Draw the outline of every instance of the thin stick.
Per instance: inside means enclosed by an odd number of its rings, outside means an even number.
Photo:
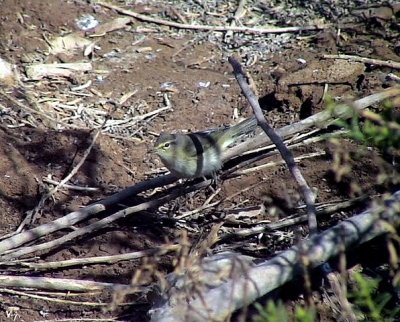
[[[65,291],[83,292],[99,290],[110,289],[123,289],[129,287],[129,285],[125,284],[108,283],[83,280],[57,278],[25,276],[0,275],[0,287],[9,287],[30,288],[43,289]]]
[[[95,307],[104,307],[109,306],[109,303],[90,302],[82,301],[76,301],[57,298],[39,295],[29,293],[20,291],[2,288],[0,288],[0,293],[6,293],[14,295],[22,296],[34,299],[47,301],[72,305],[92,306]]]
[[[390,68],[400,69],[400,62],[396,62],[389,60],[384,61],[386,60],[375,59],[363,57],[352,55],[339,54],[337,55],[326,55],[328,54],[324,55],[323,56],[324,59],[338,59],[349,60],[357,62],[360,62],[374,65],[379,66],[392,67]]]
[[[153,18],[149,16],[140,14],[130,10],[124,9],[114,5],[100,1],[95,4],[111,9],[112,9],[120,13],[133,17],[137,19],[145,22],[149,22],[161,25],[164,25],[180,29],[196,30],[211,31],[217,31],[224,32],[229,31],[245,33],[258,34],[269,34],[286,33],[293,32],[312,31],[316,31],[326,29],[332,27],[328,25],[322,25],[294,27],[276,28],[254,28],[246,27],[224,26],[196,25],[173,22],[157,18]]]
[[[295,162],[294,157],[290,150],[286,146],[281,138],[267,122],[258,103],[258,99],[252,91],[246,80],[245,74],[238,60],[231,56],[229,57],[229,61],[232,66],[235,76],[246,98],[249,102],[257,119],[258,123],[267,135],[276,146],[286,163],[292,175],[298,184],[306,205],[307,206],[308,220],[308,224],[311,236],[317,232],[317,225],[314,202],[315,198],[313,193]]]
[[[69,184],[64,184],[63,187],[71,190],[80,191],[95,192],[100,190],[99,188],[93,187],[85,187]],[[41,180],[44,182],[51,183],[49,184],[59,185],[60,183],[61,182],[45,177]]]
[[[75,266],[85,266],[99,264],[111,264],[123,261],[131,260],[145,257],[150,256],[159,256],[164,255],[170,252],[177,251],[181,247],[178,243],[174,245],[168,245],[146,250],[116,255],[104,256],[91,257],[83,258],[76,258],[67,260],[51,262],[35,263],[25,262],[19,263],[19,265],[33,269],[36,271],[39,270],[49,270],[72,267]],[[8,263],[0,263],[6,265]]]
[[[219,205],[219,204],[223,201],[219,200],[212,203],[207,204],[203,204],[203,205],[195,209],[184,213],[175,217],[178,221],[179,220],[183,219],[189,216],[193,216],[193,215],[198,213],[202,211]]]
[[[276,166],[285,164],[284,160],[280,161],[274,162],[273,161],[257,166],[233,172],[232,175],[233,176],[247,175],[247,174],[264,169]],[[294,158],[295,162],[324,155],[327,153],[323,151],[321,152],[315,152],[307,154],[297,157]]]

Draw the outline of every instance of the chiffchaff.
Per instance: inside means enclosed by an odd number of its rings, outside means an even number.
[[[155,143],[154,150],[171,173],[180,178],[192,178],[204,176],[214,173],[222,167],[222,153],[227,147],[235,142],[239,137],[254,131],[257,125],[256,117],[252,117],[230,127],[207,131],[184,134],[171,134],[161,133],[159,137]]]

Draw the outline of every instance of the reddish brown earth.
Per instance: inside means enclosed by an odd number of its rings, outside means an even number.
[[[58,113],[43,102],[58,99],[66,105],[77,99],[79,104],[110,112],[112,118],[144,114],[165,106],[160,84],[174,82],[173,90],[167,92],[172,108],[114,135],[102,134],[82,167],[69,183],[100,188],[99,192],[90,193],[63,189],[41,208],[39,217],[33,225],[49,222],[70,212],[155,175],[162,165],[157,157],[147,153],[160,131],[201,130],[232,123],[235,108],[242,116],[251,115],[250,110],[232,74],[227,58],[231,52],[245,60],[251,52],[257,52],[256,43],[243,43],[238,49],[228,50],[229,45],[207,41],[207,34],[185,32],[135,21],[133,26],[110,32],[96,38],[98,48],[90,58],[83,57],[81,51],[73,55],[44,55],[48,47],[44,37],[50,38],[78,30],[74,20],[85,14],[93,14],[102,24],[119,16],[116,12],[79,1],[25,1],[3,0],[0,4],[2,12],[0,19],[0,57],[15,64],[23,76],[25,65],[32,62],[25,56],[35,54],[43,63],[91,61],[95,70],[69,78],[45,79],[37,81],[21,79],[22,83],[1,90],[32,108],[36,107],[27,99],[26,92],[53,117]],[[398,27],[392,27],[399,10],[395,8],[389,13],[382,9],[379,16],[360,18],[356,15],[347,15],[347,20],[356,26],[344,30],[339,38],[333,29],[290,35],[292,40],[273,50],[260,54],[262,58],[246,68],[254,80],[267,118],[276,129],[323,110],[324,85],[329,82],[328,95],[348,101],[380,91],[390,85],[385,79],[386,74],[399,72],[394,69],[343,60],[322,59],[323,54],[345,53],[384,60],[399,61]],[[49,186],[41,180],[48,175],[59,182],[79,161],[92,140],[92,127],[82,125],[80,129],[64,127],[60,129],[40,115],[25,111],[0,95],[0,236],[16,231],[28,211],[35,207]],[[325,142],[311,144],[294,150],[295,156],[325,150],[325,155],[304,160],[299,163],[304,176],[312,187],[317,189],[319,203],[342,200],[359,195],[372,195],[385,191],[386,186],[377,184],[379,153],[362,154],[357,143],[346,139],[337,145]],[[183,227],[165,224],[147,211],[116,223],[102,230],[47,253],[39,254],[37,261],[58,261],[66,259],[120,254],[155,247],[168,241],[179,241]],[[191,236],[194,243],[201,229],[207,230],[212,224],[221,220],[224,209],[241,205],[277,207],[279,216],[284,216],[291,211],[288,200],[295,204],[299,199],[293,179],[283,166],[275,166],[249,175],[224,181],[217,199],[223,199],[247,187],[260,183],[252,189],[204,213],[200,218],[185,223],[195,229]],[[119,316],[121,320],[144,321],[149,304],[145,298],[127,297],[125,302],[134,301],[134,305],[100,308],[87,305],[56,303],[8,293],[0,289],[0,320],[29,321],[80,318],[102,318]],[[98,265],[53,271],[21,273],[4,269],[1,273],[84,279],[104,282],[129,283],[137,268],[142,265],[141,259],[109,265]],[[207,190],[170,203],[166,215],[172,217],[178,211],[194,210],[213,192]],[[250,247],[235,245],[236,249],[266,257],[288,246],[272,235],[261,241],[255,251]],[[130,6],[132,10],[145,14],[161,14],[166,19],[175,19],[170,7],[152,1]],[[335,156],[349,156],[349,172],[338,182],[334,181]],[[327,218],[321,223],[321,227],[327,227],[367,206],[362,204],[345,213]],[[70,300],[111,303],[112,293],[93,297],[63,297]],[[157,269],[164,273],[172,269],[172,255],[150,260],[157,263]],[[134,89],[136,93],[114,111],[108,99],[117,100]],[[91,84],[84,96],[76,95],[69,88],[84,84],[90,80]],[[150,28],[156,32],[136,32],[134,27]],[[207,88],[198,88],[199,81],[210,82]],[[259,219],[273,219],[272,210]],[[260,162],[279,161],[278,156]],[[333,319],[329,312],[325,312],[327,322]],[[97,221],[100,215],[89,222]]]

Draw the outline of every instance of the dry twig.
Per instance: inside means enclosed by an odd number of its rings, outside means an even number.
[[[242,170],[239,170],[232,173],[232,175],[237,176],[244,175],[267,168],[285,164],[285,161],[280,161],[274,162],[273,161],[257,166],[256,166]],[[326,155],[327,154],[323,151],[319,152],[315,152],[299,156],[294,158],[295,163],[296,162],[300,162],[299,161],[324,155]]]
[[[123,289],[130,286],[129,285],[112,283],[97,282],[85,280],[80,280],[56,278],[25,276],[0,275],[0,287],[32,288],[63,291],[84,292],[100,290],[111,289]]]
[[[79,191],[94,192],[98,191],[101,189],[94,187],[85,187],[69,184],[64,184],[61,186],[67,189]],[[60,182],[49,178],[48,177],[44,177],[41,181],[46,182],[57,186],[60,185]]]
[[[60,303],[68,305],[90,306],[95,307],[105,307],[109,306],[109,303],[94,302],[82,301],[76,301],[59,298],[52,297],[39,295],[10,289],[0,288],[0,293],[5,293],[13,295],[22,296],[26,298],[29,298],[51,302]]]
[[[293,32],[312,31],[316,31],[329,28],[331,27],[327,25],[303,26],[298,27],[272,28],[255,28],[247,27],[225,26],[196,25],[189,24],[185,24],[169,21],[157,18],[153,18],[149,16],[140,14],[135,12],[131,10],[124,9],[115,5],[103,2],[95,2],[97,4],[110,9],[114,10],[118,12],[135,18],[142,21],[163,25],[180,29],[194,30],[211,31],[216,31],[225,32],[230,31],[243,33],[258,34],[265,34],[288,33]]]
[[[116,255],[104,256],[89,257],[83,258],[77,258],[66,260],[51,262],[36,263],[28,262],[20,262],[19,265],[32,269],[36,271],[41,270],[49,270],[72,267],[77,266],[85,266],[99,264],[111,264],[123,261],[131,260],[145,257],[150,256],[159,256],[164,255],[170,252],[177,251],[181,245],[169,245],[161,246],[157,248],[134,252]],[[6,262],[5,264],[12,264],[12,262]]]
[[[322,58],[329,59],[340,59],[347,60],[369,64],[379,66],[389,67],[391,68],[400,69],[400,62],[396,62],[388,60],[373,59],[369,58],[352,55],[343,55],[345,54],[331,55],[326,54],[322,56],[324,57]]]

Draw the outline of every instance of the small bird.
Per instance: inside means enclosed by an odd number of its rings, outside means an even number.
[[[160,158],[164,164],[170,171],[171,173],[180,178],[192,178],[201,177],[212,174],[221,169],[223,164],[221,159],[223,151],[240,137],[254,131],[257,126],[257,121],[254,116],[241,122],[236,125],[229,127],[207,131],[184,134],[180,133],[174,134],[161,133],[154,146],[154,151]]]

